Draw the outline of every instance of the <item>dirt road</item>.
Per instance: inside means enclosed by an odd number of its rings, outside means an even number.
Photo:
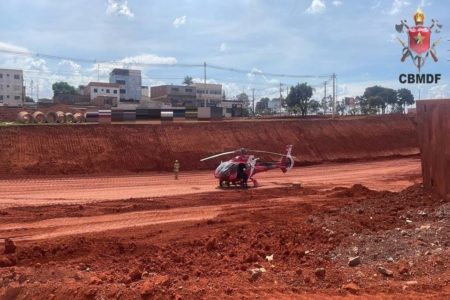
[[[217,188],[217,182],[210,170],[200,172],[182,172],[178,181],[173,180],[173,174],[161,173],[147,173],[143,175],[116,176],[110,177],[55,177],[15,180],[0,180],[0,209],[11,207],[67,204],[78,204],[135,198],[143,198],[193,194],[209,192],[220,192]],[[328,189],[337,186],[350,186],[354,184],[362,184],[372,189],[379,190],[399,191],[416,182],[420,182],[420,160],[416,158],[406,158],[402,159],[373,161],[369,162],[333,163],[294,168],[285,174],[276,170],[255,175],[261,188],[270,188],[290,185],[294,182],[298,182],[308,187]]]
[[[290,199],[286,191],[275,189],[291,186],[293,182],[300,182],[307,188],[318,190],[329,189],[337,186],[348,187],[354,184],[361,184],[375,190],[399,191],[419,181],[419,161],[414,158],[378,161],[362,163],[328,164],[296,168],[286,174],[276,171],[259,174],[258,178],[261,186],[253,190],[254,197],[259,199],[256,203],[236,202],[245,199],[238,194],[226,194],[230,191],[218,190],[216,181],[210,172],[186,173],[177,182],[168,174],[150,174],[139,176],[127,176],[92,178],[46,179],[12,181],[2,181],[0,185],[1,195],[0,202],[4,208],[14,209],[9,214],[9,218],[0,222],[0,236],[13,238],[17,240],[35,240],[135,227],[177,222],[196,221],[214,218],[226,208],[242,209],[250,204],[253,210],[269,204],[263,202],[271,198],[292,201],[312,202],[321,200],[316,197],[310,198],[306,197]],[[75,205],[92,204],[82,208],[84,212],[72,216],[71,211],[79,211]],[[207,199],[217,194],[216,201],[206,201],[191,196],[194,194]],[[30,216],[15,214],[19,208]],[[124,200],[129,202],[125,209],[116,209],[124,206]],[[266,188],[272,191],[259,196]],[[162,203],[156,204],[155,199],[164,199]],[[103,210],[95,209],[95,205],[103,206]],[[182,200],[169,198],[173,196],[180,196]],[[40,219],[34,216],[40,214],[44,214]],[[58,213],[59,207],[67,207]],[[48,215],[46,211],[53,211],[53,215]],[[35,207],[32,211],[29,206]]]

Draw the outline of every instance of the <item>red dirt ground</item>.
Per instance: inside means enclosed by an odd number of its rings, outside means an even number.
[[[213,188],[217,185],[211,174],[195,171],[175,182],[169,174],[144,174],[137,176],[76,177],[55,179],[45,178],[1,181],[0,237],[12,237],[17,247],[14,253],[0,256],[0,299],[142,299],[258,298],[338,299],[342,297],[364,299],[449,299],[450,230],[449,225],[450,203],[420,187],[420,161],[413,158],[403,159],[353,163],[329,164],[297,168],[284,176],[272,170],[259,178],[262,188],[244,190],[236,189],[222,190]],[[348,264],[349,257],[360,256],[360,264],[352,267]],[[380,266],[393,273],[389,277],[378,270]],[[292,186],[293,182],[302,182],[302,188]]]

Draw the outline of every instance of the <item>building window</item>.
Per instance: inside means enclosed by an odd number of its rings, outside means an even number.
[[[7,94],[6,99],[9,99],[9,95],[8,96]]]
[[[10,77],[10,74],[6,74],[7,77]]]
[[[126,83],[126,81],[124,80],[116,80],[116,83],[119,84],[125,85]]]
[[[94,93],[97,93],[99,91],[95,88],[93,89]]]
[[[3,95],[0,95],[0,100],[3,101]]]
[[[20,100],[22,98],[19,96],[15,96],[14,99],[16,100]]]
[[[0,84],[0,90],[4,89],[3,88],[3,84]]]
[[[101,89],[102,92],[104,92],[104,89]]]
[[[20,79],[20,75],[16,75],[18,74],[14,75],[14,79]]]
[[[179,88],[172,88],[171,90],[175,92],[178,92],[179,90]]]
[[[106,93],[110,93],[110,90],[108,89],[106,89]]]
[[[186,88],[186,92],[193,92],[193,89],[189,88]]]
[[[17,85],[15,85],[14,88],[15,91],[20,91],[21,89],[21,87]]]
[[[117,94],[117,90],[113,90],[113,93],[116,94]]]
[[[0,73],[0,78],[3,78],[3,75],[4,74]]]
[[[120,94],[126,94],[126,89],[120,89]]]

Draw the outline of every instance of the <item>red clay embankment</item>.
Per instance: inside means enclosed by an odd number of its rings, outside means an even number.
[[[177,123],[157,125],[147,124],[123,125],[96,125],[16,126],[0,127],[0,177],[13,175],[103,174],[149,171],[171,171],[175,159],[180,160],[182,170],[195,170],[209,168],[217,165],[217,160],[204,163],[199,162],[200,158],[225,150],[231,150],[243,147],[284,153],[285,145],[294,144],[293,152],[299,164],[311,164],[332,161],[377,159],[376,158],[414,155],[419,153],[416,126],[412,118],[398,115],[392,116],[353,118],[345,118],[333,120],[288,120],[205,123]]]

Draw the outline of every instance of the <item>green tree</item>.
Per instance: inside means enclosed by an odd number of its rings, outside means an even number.
[[[268,104],[270,100],[269,98],[265,97],[259,100],[256,104],[256,109],[255,107],[256,113],[263,114],[267,113],[268,111]]]
[[[250,105],[249,97],[246,93],[242,93],[236,96],[237,100],[243,102],[243,107],[247,109],[249,109]]]
[[[72,86],[70,85],[66,82],[56,82],[54,83],[53,83],[52,87],[54,95],[55,96],[62,94],[66,94],[75,95],[76,93],[76,89]]]
[[[319,111],[322,105],[321,104],[319,101],[313,99],[309,101],[308,110],[309,113],[312,114],[317,114]]]
[[[411,105],[415,103],[414,97],[410,90],[405,88],[404,88],[397,90],[397,100],[398,98],[397,104],[399,108],[398,111],[402,113],[404,113],[405,108],[407,105]]]
[[[336,111],[337,115],[344,115],[345,113],[346,107],[344,101],[344,100],[342,101],[338,101],[336,104]]]
[[[193,78],[190,76],[185,76],[184,81],[183,79],[183,84],[186,85],[191,85],[195,82],[193,82]]]
[[[85,94],[84,93],[85,87],[87,86],[83,85],[79,85],[77,91],[75,91],[81,95]]]
[[[397,102],[397,94],[395,90],[389,88],[385,88],[380,86],[366,87],[363,97],[368,100],[369,110],[373,111],[373,109],[381,109],[382,113],[385,114],[387,105],[395,105]]]
[[[306,83],[302,83],[290,88],[289,94],[286,99],[286,103],[289,109],[295,113],[300,112],[302,116],[306,116],[308,112],[308,106],[313,93],[314,89]]]

